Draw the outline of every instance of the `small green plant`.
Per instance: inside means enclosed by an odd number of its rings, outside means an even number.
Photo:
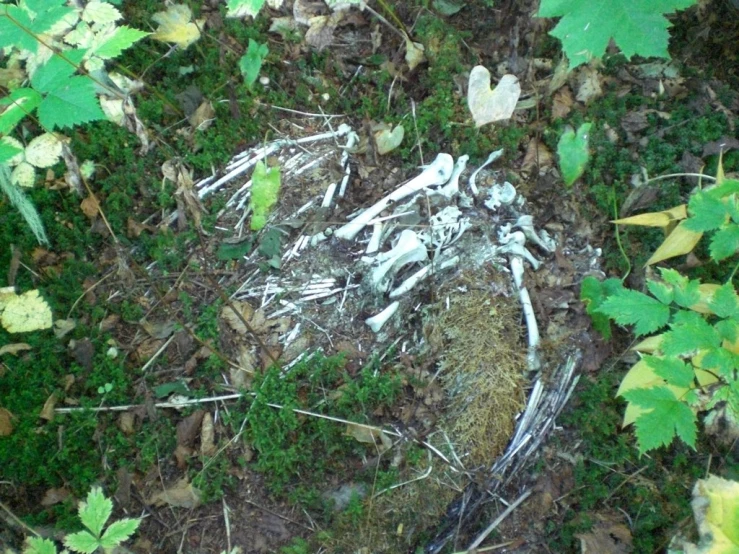
[[[639,0],[612,0],[594,3],[587,0],[542,0],[538,13],[539,17],[562,17],[550,34],[562,41],[564,50],[572,67],[587,63],[594,58],[602,58],[611,39],[617,44],[628,60],[634,55],[670,58],[667,49],[669,37],[668,30],[670,23],[663,15],[687,8],[695,4],[697,0]]]
[[[263,62],[269,51],[267,44],[261,44],[250,38],[246,54],[239,60],[239,67],[244,78],[245,84],[251,89],[258,76]]]
[[[609,279],[601,283],[591,277],[584,279],[581,295],[594,319],[595,326],[605,334],[611,333],[607,318],[621,325],[632,325],[636,336],[652,335],[633,348],[643,356],[625,376],[618,393],[628,402],[623,425],[634,424],[640,453],[670,444],[676,436],[695,449],[697,413],[708,412],[707,421],[711,422],[721,415],[732,432],[739,432],[739,298],[732,283],[736,267],[724,285],[711,284],[688,278],[671,269],[662,268],[661,279],[647,279],[648,294],[625,288],[618,279]],[[660,212],[637,215],[616,223],[658,226],[672,229],[648,263],[654,263],[690,252],[707,232],[712,233],[709,249],[712,260],[719,262],[739,252],[739,180],[724,179],[720,166],[715,187],[694,193],[688,204]]]
[[[568,128],[562,135],[559,140],[557,149],[561,173],[565,186],[569,188],[583,173],[590,156],[588,145],[591,123],[583,123],[575,132],[572,128]]]
[[[62,554],[70,551],[88,554],[100,551],[108,553],[130,538],[136,531],[141,521],[140,519],[125,518],[111,523],[108,527],[103,530],[112,513],[113,506],[112,501],[105,496],[99,487],[93,487],[89,493],[85,502],[81,503],[79,509],[79,518],[86,529],[66,536],[63,541],[67,549],[63,550]],[[57,554],[58,550],[52,540],[37,538],[29,538],[22,554]]]
[[[281,184],[279,167],[268,168],[264,162],[259,161],[255,166],[252,179],[253,180],[250,205],[253,212],[251,222],[251,229],[257,231],[262,229],[266,225],[267,219],[272,208],[277,202]]]

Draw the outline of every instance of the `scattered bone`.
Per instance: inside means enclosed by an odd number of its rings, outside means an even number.
[[[486,167],[491,164],[502,156],[504,152],[504,149],[499,149],[499,150],[492,152],[484,163],[473,172],[469,179],[469,183],[470,189],[475,197],[478,195],[479,191],[476,185],[476,178],[479,172]]]
[[[399,307],[399,301],[394,301],[378,314],[365,320],[365,322],[371,329],[374,333],[378,333],[386,323],[397,311]]]

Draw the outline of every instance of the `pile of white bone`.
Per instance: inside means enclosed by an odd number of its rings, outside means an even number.
[[[465,187],[460,188],[460,177],[467,167],[468,155],[460,156],[455,163],[451,155],[442,153],[419,174],[379,200],[375,204],[352,215],[348,223],[336,229],[329,227],[312,236],[302,235],[285,252],[283,259],[288,260],[326,240],[356,241],[365,228],[372,228],[360,264],[366,264],[370,290],[388,299],[387,306],[365,322],[377,334],[401,307],[400,298],[411,291],[432,274],[442,272],[458,265],[461,259],[452,247],[472,225],[465,211],[479,201],[488,209],[494,212],[502,206],[509,206],[517,214],[525,201],[510,183],[505,182],[480,191],[476,181],[480,171],[501,157],[503,149],[492,153],[483,165],[472,172]],[[349,151],[358,141],[357,135],[345,124],[334,131],[296,140],[280,140],[237,156],[227,168],[227,174],[218,179],[211,177],[195,185],[201,198],[252,168],[257,161],[284,149],[286,153],[280,157],[284,173],[286,169],[297,175],[316,165],[326,153],[306,158],[306,146],[346,137],[341,160],[343,175],[341,183],[330,183],[319,206],[326,209],[345,195],[349,172]],[[537,233],[531,216],[523,214],[513,223],[502,225],[497,230],[497,244],[487,257],[506,260],[522,306],[528,331],[528,369],[535,370],[541,367],[537,353],[540,337],[529,293],[523,282],[525,262],[535,270],[542,264],[527,248],[527,242],[548,253],[555,251],[555,241],[544,231]],[[420,195],[433,200],[436,206],[448,204],[431,215],[423,230],[413,230],[400,223],[403,217],[411,213]],[[352,289],[358,285],[338,288],[334,279],[317,279],[301,285],[302,302],[323,298]],[[226,205],[240,210],[245,206],[251,181],[247,181],[232,196]],[[273,295],[284,292],[288,285],[272,279],[259,294],[266,298],[268,290]],[[281,314],[299,309],[296,303],[283,301],[284,308],[275,314]],[[421,268],[396,283],[412,264],[422,264]],[[298,209],[297,215],[319,204],[317,198]],[[247,214],[243,214],[238,223],[243,224]],[[386,243],[393,244],[389,249],[382,251]]]

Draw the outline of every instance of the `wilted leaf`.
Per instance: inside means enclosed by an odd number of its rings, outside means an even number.
[[[417,67],[421,63],[425,61],[425,49],[423,45],[419,43],[411,41],[411,40],[406,34],[403,39],[405,39],[406,51],[405,59],[411,71]]]
[[[155,13],[152,17],[153,21],[159,24],[158,29],[150,36],[156,40],[174,43],[184,49],[198,40],[201,36],[200,29],[204,23],[204,19],[196,22],[191,22],[192,13],[188,5],[171,4],[166,11]]]
[[[61,157],[63,143],[59,136],[53,133],[44,133],[31,140],[25,150],[25,158],[28,163],[38,168],[44,168],[51,167],[59,161]]]
[[[14,355],[22,351],[31,350],[32,348],[29,344],[25,343],[12,343],[0,347],[0,357],[4,354],[9,354]]]
[[[43,497],[41,501],[41,505],[46,507],[58,504],[62,502],[68,498],[71,494],[69,490],[63,487],[61,488],[52,488],[47,490]]]
[[[0,317],[0,323],[9,333],[27,332],[51,328],[52,324],[52,314],[50,306],[40,295],[38,290],[32,290],[19,295],[15,295],[7,299],[0,300],[0,309],[3,313]]]
[[[374,445],[380,454],[386,451],[392,447],[392,441],[382,430],[364,425],[359,424],[349,423],[346,428],[345,434],[351,436],[359,442]]]
[[[468,85],[468,106],[475,122],[476,128],[491,122],[508,120],[513,113],[521,93],[521,88],[517,77],[513,75],[503,75],[495,89],[491,89],[491,74],[484,66],[479,65],[474,67],[470,73]]]
[[[332,44],[335,30],[339,23],[343,18],[345,12],[335,12],[328,16],[321,15],[315,16],[310,19],[310,26],[305,35],[305,43],[315,48],[320,52]]]
[[[646,263],[646,265],[651,265],[678,256],[691,252],[702,237],[703,233],[691,231],[686,228],[683,221],[676,227],[658,248]]]
[[[49,396],[45,402],[43,407],[39,415],[40,418],[49,421],[53,421],[55,413],[54,412],[58,399],[55,392]]]
[[[5,436],[9,436],[14,431],[13,420],[15,418],[12,413],[8,410],[4,408],[0,408],[0,437]]]
[[[611,221],[612,223],[626,225],[634,225],[658,227],[665,228],[674,223],[687,217],[686,205],[684,204],[670,209],[658,212],[651,212]]]
[[[24,161],[16,165],[11,174],[11,182],[19,186],[28,188],[34,186],[36,176],[34,167],[27,162]]]
[[[76,321],[73,319],[58,319],[54,321],[54,334],[56,338],[60,339],[64,337],[76,327]]]
[[[246,334],[248,331],[246,327],[242,321],[230,306],[225,306],[221,312],[221,316],[230,327],[235,331],[241,334]],[[233,306],[243,317],[248,323],[254,315],[254,310],[252,306],[246,302],[238,301],[232,301]]]
[[[395,149],[401,144],[404,137],[404,128],[402,125],[398,125],[391,131],[388,125],[374,132],[374,136],[378,154],[383,155]]]
[[[206,412],[202,420],[201,433],[201,455],[206,456],[211,456],[216,452],[214,423],[212,415],[208,412]]]
[[[202,493],[185,479],[181,479],[171,487],[156,493],[150,497],[147,503],[159,506],[167,504],[171,506],[187,508],[195,508],[201,504]]]
[[[88,218],[92,220],[97,219],[99,212],[99,203],[97,199],[94,195],[90,194],[80,203],[80,209]]]
[[[215,111],[211,102],[206,100],[202,102],[192,115],[188,119],[188,121],[195,130],[202,131],[206,130],[212,124],[215,119]]]

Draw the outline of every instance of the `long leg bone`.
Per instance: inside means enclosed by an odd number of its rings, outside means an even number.
[[[442,153],[437,156],[434,162],[425,168],[423,172],[374,204],[352,220],[336,231],[335,236],[342,239],[351,240],[373,219],[378,215],[392,202],[396,202],[427,187],[442,184],[447,182],[452,173],[454,165],[453,158],[448,154]]]
[[[530,371],[537,371],[541,366],[538,354],[538,347],[540,340],[538,326],[529,293],[523,283],[524,268],[522,258],[517,255],[513,254],[509,256],[509,261],[514,281],[519,293],[519,297],[523,310],[528,332],[528,344],[527,363]]]
[[[388,320],[397,312],[399,305],[399,301],[394,301],[382,311],[376,315],[365,320],[365,323],[371,328],[373,332],[378,333]]]

